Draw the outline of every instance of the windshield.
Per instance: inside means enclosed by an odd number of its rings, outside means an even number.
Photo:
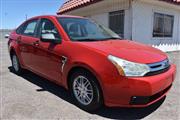
[[[112,39],[121,39],[118,35],[109,29],[104,27],[104,26],[96,24],[96,23],[88,19],[82,18],[58,18],[59,23],[60,23],[72,41],[96,41]]]

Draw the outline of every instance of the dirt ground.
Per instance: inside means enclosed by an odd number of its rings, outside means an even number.
[[[25,73],[23,76],[18,76],[11,71],[11,65],[7,49],[7,40],[2,37],[5,36],[1,34],[0,43],[0,50],[1,48],[0,57],[0,63],[1,67],[0,72],[0,92],[1,102],[0,100],[1,105],[0,110],[1,114],[0,119],[43,119],[103,119],[135,119],[156,120],[180,120],[180,60],[180,52],[176,52],[168,53],[170,60],[177,65],[177,75],[174,83],[172,88],[168,94],[166,98],[148,107],[144,108],[110,108],[104,107],[96,113],[92,114],[84,111],[75,106],[68,92],[64,88],[60,87],[55,84],[50,82],[45,79],[38,76],[30,72]]]

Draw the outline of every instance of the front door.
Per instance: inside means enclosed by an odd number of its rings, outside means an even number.
[[[60,51],[58,51],[62,48],[62,44],[56,44],[52,42],[44,42],[40,40],[39,40],[38,44],[35,46],[34,47],[35,52],[34,53],[32,59],[34,59],[33,68],[34,68],[43,75],[47,77],[47,78],[52,80],[59,81],[61,80],[62,73],[61,69],[62,65],[62,55]],[[38,30],[39,34],[39,38],[41,39],[41,35],[43,34],[52,33],[55,37],[57,39],[61,39],[61,37],[57,29],[57,28],[51,20],[47,19],[41,19],[40,23],[39,24]]]

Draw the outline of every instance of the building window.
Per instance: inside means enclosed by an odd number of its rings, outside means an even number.
[[[121,10],[119,11],[110,12],[109,15],[109,28],[122,37],[124,37],[124,18],[125,14],[124,10]]]
[[[173,35],[173,28],[174,20],[174,16],[170,15],[162,14],[158,13],[154,13],[154,20],[153,33],[153,37],[172,37]]]

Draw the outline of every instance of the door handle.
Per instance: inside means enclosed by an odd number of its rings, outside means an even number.
[[[21,36],[19,36],[19,38],[18,36],[16,40],[18,44],[21,43]]]
[[[34,42],[33,43],[34,46],[39,46],[39,41],[36,41]]]

